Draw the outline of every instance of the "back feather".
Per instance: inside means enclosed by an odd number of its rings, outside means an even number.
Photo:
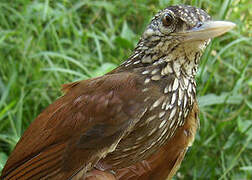
[[[64,151],[65,145],[66,144],[56,144],[58,145],[53,145],[50,147],[40,152],[29,157],[28,157],[21,162],[12,166],[12,168],[5,173],[3,177],[3,178],[7,180],[12,179],[39,179],[48,177],[53,175],[55,172],[60,170],[62,163],[62,155]]]

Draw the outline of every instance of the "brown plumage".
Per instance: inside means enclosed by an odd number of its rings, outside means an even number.
[[[64,95],[54,102],[39,115],[25,132],[10,156],[2,172],[1,178],[6,180],[13,179],[89,179],[106,179],[131,180],[170,179],[176,172],[188,148],[192,144],[198,125],[198,109],[196,99],[196,89],[195,76],[200,58],[211,37],[217,36],[231,29],[234,25],[228,22],[211,21],[209,16],[203,10],[189,6],[171,6],[159,12],[152,20],[148,26],[133,53],[128,60],[116,69],[105,75],[97,78],[72,83],[63,86]]]

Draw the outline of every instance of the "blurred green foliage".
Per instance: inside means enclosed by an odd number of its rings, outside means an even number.
[[[105,1],[81,0],[57,0],[53,1],[45,0],[36,0],[32,1],[24,0],[1,0],[0,5],[0,170],[2,169],[9,154],[28,125],[42,110],[56,99],[61,94],[60,90],[61,84],[69,82],[101,75],[111,70],[128,58],[149,20],[157,11],[170,5],[179,4],[188,4],[203,8],[215,19],[221,20],[223,19],[235,22],[237,26],[234,30],[221,37],[213,40],[202,58],[200,68],[197,76],[198,88],[198,95],[201,111],[200,117],[201,127],[197,135],[194,145],[188,153],[178,174],[174,179],[252,179],[252,61],[252,3],[248,0],[194,0],[190,1],[170,0],[110,0]]]

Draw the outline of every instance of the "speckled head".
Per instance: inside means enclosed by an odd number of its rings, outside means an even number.
[[[155,76],[158,81],[162,77],[170,74],[174,74],[178,77],[182,74],[193,79],[197,71],[197,67],[204,50],[210,41],[210,39],[223,34],[233,28],[236,24],[225,21],[213,21],[209,15],[204,11],[198,8],[186,5],[179,5],[177,6],[170,6],[159,12],[153,17],[150,23],[145,30],[133,54],[129,58],[128,60],[123,63],[123,67],[129,69],[144,67],[143,72],[148,72],[153,70],[151,69],[161,69],[158,71],[154,71],[162,74]]]
[[[190,65],[192,66],[198,65],[198,60],[202,54],[203,51],[206,47],[210,41],[210,39],[220,35],[228,31],[233,28],[236,24],[230,22],[224,21],[212,21],[210,16],[204,11],[198,8],[186,5],[180,5],[176,6],[171,6],[157,13],[153,18],[148,26],[144,32],[136,49],[134,57],[137,57],[137,53],[142,54],[141,59],[141,63],[147,63],[168,62],[174,60],[183,59],[180,63],[181,65],[184,64],[184,60],[189,61],[194,61],[195,63]]]
[[[157,13],[147,28],[145,32],[148,37],[148,35],[152,35],[156,34],[161,36],[164,35],[169,35],[170,33],[183,32],[192,29],[192,28],[201,26],[203,22],[208,21],[212,18],[204,11],[198,8],[190,6],[182,5],[178,5],[180,6],[171,6]]]
[[[176,38],[182,41],[188,40],[187,36],[190,36],[189,40],[207,40],[214,37],[218,36],[232,29],[235,25],[234,23],[223,21],[211,21],[211,17],[204,11],[202,9],[186,5],[179,5],[177,6],[171,6],[157,13],[149,25],[146,29],[143,35],[143,38],[147,38],[151,36],[156,36],[165,37]],[[191,35],[195,35],[192,37]]]

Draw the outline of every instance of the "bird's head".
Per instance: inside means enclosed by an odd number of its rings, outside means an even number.
[[[196,72],[198,63],[203,51],[210,41],[210,39],[223,34],[233,28],[236,24],[225,21],[212,21],[210,16],[203,10],[195,7],[184,5],[180,5],[176,6],[171,6],[157,13],[153,18],[145,30],[135,50],[135,52],[130,59],[126,62],[126,66],[129,66],[140,61],[146,66],[156,64],[173,63],[168,65],[172,67],[175,62],[175,69],[171,70],[178,75],[181,74],[180,71],[189,76],[194,76]],[[161,74],[165,75],[170,72],[165,72],[164,68]],[[134,57],[136,61],[134,62]]]
[[[164,41],[169,39],[173,40],[177,40],[181,42],[204,41],[206,41],[212,38],[223,34],[233,28],[235,24],[230,22],[224,21],[212,21],[210,16],[206,12],[199,8],[183,5],[177,6],[171,6],[161,11],[155,15],[151,22],[146,29],[143,35],[143,39],[155,36],[164,37]]]

